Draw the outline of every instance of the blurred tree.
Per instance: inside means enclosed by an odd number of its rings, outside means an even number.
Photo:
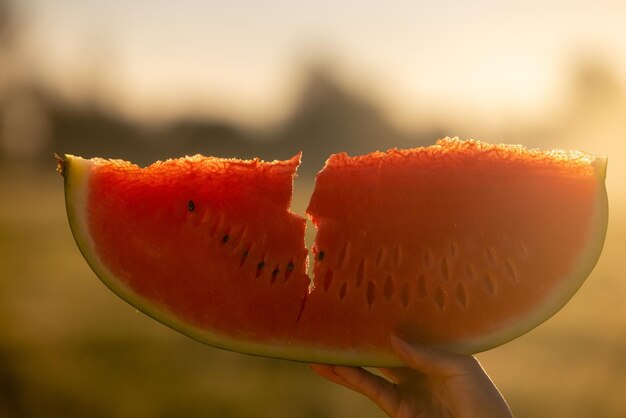
[[[6,104],[5,104],[7,92],[9,90],[11,69],[11,56],[16,34],[15,14],[12,0],[0,0],[0,165],[3,161],[5,152],[3,144],[4,140],[3,128],[4,124],[4,116]]]
[[[268,149],[273,154],[288,157],[280,153],[292,155],[296,152],[303,151],[304,158],[299,172],[305,174],[313,174],[321,169],[326,159],[331,153],[346,152],[352,155],[357,155],[379,150],[383,150],[397,146],[418,146],[434,140],[431,136],[433,129],[429,127],[422,131],[409,134],[400,131],[391,124],[372,99],[360,91],[350,89],[335,76],[332,66],[314,62],[309,67],[299,100],[295,106],[291,115],[280,128],[276,135],[276,140]]]
[[[16,32],[15,15],[13,6],[11,0],[0,0],[0,100],[7,85],[8,68],[9,58],[12,48],[12,46],[15,42]]]
[[[569,94],[567,98],[567,104],[561,124],[559,134],[565,143],[563,147],[579,149],[609,157],[609,174],[607,178],[607,184],[611,191],[610,197],[626,197],[626,165],[617,163],[626,153],[626,89],[623,80],[620,76],[617,61],[610,56],[592,52],[577,56],[573,63]]]
[[[388,124],[375,106],[366,99],[349,90],[335,79],[331,71],[322,67],[311,67],[299,101],[291,116],[279,132],[278,139],[292,153],[302,150],[306,159],[303,164],[303,169],[308,167],[311,161],[311,170],[319,170],[330,153],[345,152],[356,154],[366,153],[397,142],[398,133]]]
[[[595,54],[578,58],[574,63],[571,87],[572,93],[570,102],[573,108],[572,111],[576,117],[589,117],[596,114],[603,114],[623,100],[624,92],[620,81],[611,62],[604,58],[596,56]]]
[[[48,110],[53,133],[47,154],[67,152],[87,156],[97,156],[129,159],[141,164],[147,164],[158,159],[198,153],[223,157],[249,158],[258,157],[269,160],[289,158],[299,151],[304,151],[303,164],[299,172],[304,175],[311,175],[319,170],[330,153],[345,151],[354,155],[408,143],[405,135],[393,127],[378,110],[368,97],[349,90],[335,78],[332,70],[315,66],[306,73],[301,94],[291,114],[276,131],[263,134],[257,131],[246,131],[238,126],[205,118],[182,118],[159,129],[145,129],[132,120],[127,120],[101,106],[71,106],[61,101],[49,101]],[[433,140],[432,135],[414,134],[412,144],[418,144]]]
[[[9,0],[0,0],[0,46],[3,46],[7,39],[10,38],[10,33],[12,12],[10,7]]]

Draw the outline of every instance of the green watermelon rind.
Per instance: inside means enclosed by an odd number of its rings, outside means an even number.
[[[232,338],[228,334],[214,332],[191,325],[181,320],[169,311],[161,309],[126,286],[102,263],[97,254],[95,244],[90,236],[86,215],[90,170],[93,164],[90,160],[68,154],[64,154],[64,166],[65,197],[67,214],[71,230],[80,251],[91,268],[103,283],[115,294],[140,311],[167,326],[205,344],[227,350],[259,356],[306,362],[352,365],[376,365],[397,366],[402,363],[391,353],[380,351],[365,351],[361,349],[339,351],[326,348],[287,344],[283,341],[274,345],[241,340]]]
[[[109,289],[134,307],[158,321],[200,342],[227,350],[261,356],[306,362],[366,366],[400,366],[400,362],[393,353],[381,350],[374,350],[361,347],[348,350],[284,343],[287,339],[279,341],[275,344],[236,339],[226,334],[196,327],[180,319],[170,312],[155,305],[123,284],[99,259],[95,245],[90,236],[86,214],[89,179],[93,161],[66,154],[63,168],[66,208],[70,227],[80,251],[94,272]],[[606,173],[606,158],[596,157],[592,162],[598,183],[595,216],[588,231],[590,239],[571,269],[570,275],[537,305],[533,312],[526,313],[522,318],[504,325],[483,336],[443,347],[451,351],[469,354],[481,352],[503,344],[525,334],[550,318],[568,302],[582,285],[593,269],[601,253],[608,224],[608,200],[604,182]]]

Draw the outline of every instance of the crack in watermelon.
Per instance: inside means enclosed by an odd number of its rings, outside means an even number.
[[[404,151],[394,150],[353,158],[341,153],[331,156],[318,175],[304,218],[291,211],[294,178],[301,156],[271,163],[192,157],[158,163],[143,170],[121,162],[94,160],[84,204],[73,202],[67,164],[59,162],[59,169],[66,178],[68,213],[79,246],[98,275],[118,294],[155,317],[207,343],[254,353],[308,360],[305,353],[318,352],[317,360],[350,363],[350,351],[365,353],[354,364],[390,364],[389,334],[397,330],[412,338],[458,351],[473,352],[494,346],[531,329],[557,311],[579,287],[598,257],[602,242],[595,238],[606,230],[605,206],[597,206],[605,191],[591,159],[583,154],[545,153],[468,141],[445,140],[432,147]],[[307,247],[305,243],[307,223],[312,223],[316,238]],[[586,264],[579,266],[576,259],[585,258]]]

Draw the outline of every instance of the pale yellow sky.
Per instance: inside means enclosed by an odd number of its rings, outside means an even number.
[[[373,94],[394,120],[409,127],[420,115],[452,113],[496,117],[516,112],[529,115],[551,105],[562,90],[569,60],[586,50],[597,51],[613,63],[621,77],[626,78],[626,1],[447,1],[429,2],[407,1],[385,2],[366,0],[300,2],[284,0],[182,1],[25,0],[19,4],[24,18],[25,71],[61,87],[68,96],[101,95],[124,111],[151,120],[186,112],[212,115],[259,126],[279,119],[288,108],[299,81],[298,70],[306,60],[316,56],[330,57],[340,78],[350,86]]]

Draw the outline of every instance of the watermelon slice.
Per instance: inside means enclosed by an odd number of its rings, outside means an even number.
[[[235,160],[196,156],[158,162],[144,169],[120,160],[88,159],[67,155],[58,164],[64,177],[68,219],[77,244],[92,269],[111,290],[148,315],[204,343],[234,351],[301,361],[357,365],[390,366],[399,364],[389,344],[391,333],[457,352],[473,353],[492,348],[527,332],[553,315],[570,299],[590,273],[601,252],[607,226],[607,198],[604,184],[606,159],[579,152],[528,150],[520,146],[498,145],[447,138],[430,147],[374,153],[352,158],[343,153],[331,156],[320,173],[307,211],[318,231],[312,251],[313,281],[307,274],[309,259],[304,243],[305,219],[289,211],[293,180],[301,155],[286,161]]]

